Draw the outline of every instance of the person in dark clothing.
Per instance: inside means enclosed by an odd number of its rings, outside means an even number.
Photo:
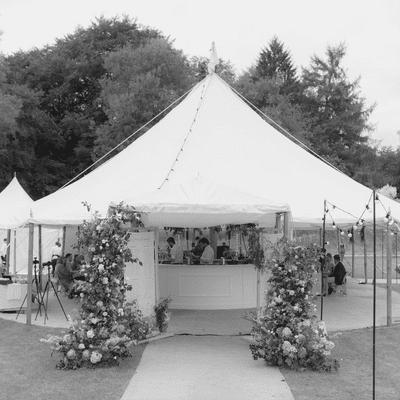
[[[328,276],[332,278],[334,278],[334,282],[336,286],[336,287],[344,285],[342,284],[347,273],[347,272],[343,264],[340,260],[340,256],[338,254],[334,255],[334,262],[335,266],[333,272]],[[343,294],[347,294],[345,290],[344,290]]]

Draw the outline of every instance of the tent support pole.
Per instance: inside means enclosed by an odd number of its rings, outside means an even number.
[[[322,235],[321,240],[322,238],[322,253],[323,261],[321,264],[321,288],[320,295],[321,293],[320,300],[320,307],[321,311],[320,318],[321,322],[323,319],[323,300],[324,288],[323,286],[324,282],[324,278],[323,274],[325,267],[325,255],[326,251],[325,247],[326,243],[326,200],[324,200],[324,211],[323,218]]]
[[[390,229],[389,223],[387,223],[387,261],[387,316],[387,326],[390,327],[392,326],[392,247]]]
[[[10,257],[11,251],[10,253],[11,248],[10,243],[11,245],[11,229],[8,229],[7,232],[7,244],[6,261],[6,271],[7,275],[9,274],[10,264]]]
[[[42,268],[43,264],[42,249],[42,225],[39,225],[38,228],[38,253],[39,267],[38,272],[39,270],[39,285],[41,289],[42,287]]]
[[[372,393],[373,400],[375,400],[375,396],[376,370],[376,345],[375,347],[376,341],[376,203],[375,198],[376,200],[375,188],[373,191],[373,202],[372,200],[373,206],[373,369],[373,380],[372,384],[373,388]],[[364,235],[365,240],[366,235]],[[365,252],[366,255],[366,249]]]
[[[33,275],[32,270],[33,262],[33,253],[34,231],[34,224],[29,222],[29,236],[28,259],[28,278],[27,291],[27,295],[26,302],[27,300],[26,315],[26,324],[31,326],[32,303],[32,283]]]
[[[65,252],[66,236],[66,226],[63,226],[63,230],[62,247],[62,256],[65,256]]]
[[[15,228],[13,237],[14,236],[13,240],[14,244],[13,265],[13,274],[14,280],[16,277],[16,257],[17,239],[17,233]]]
[[[364,272],[365,282],[363,283],[367,284],[368,283],[367,272],[367,235],[366,228],[364,225],[362,229],[363,229],[364,249]]]
[[[155,276],[155,304],[157,305],[159,301],[159,260],[158,256],[159,242],[159,230],[158,227],[155,231],[155,246],[154,244],[155,250],[155,272],[154,270]]]
[[[351,247],[352,251],[352,271],[351,275],[353,279],[355,276],[355,242],[354,227],[351,231],[352,235]]]

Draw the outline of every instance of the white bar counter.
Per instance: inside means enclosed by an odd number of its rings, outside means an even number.
[[[236,309],[255,308],[257,304],[257,273],[253,264],[220,265],[198,265],[176,264],[159,264],[159,284],[160,298],[165,298],[169,296],[172,300],[170,307],[173,309]],[[261,275],[260,294],[260,302],[263,299],[266,286],[266,275]]]

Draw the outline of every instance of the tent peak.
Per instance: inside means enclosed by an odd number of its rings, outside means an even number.
[[[219,62],[218,56],[216,51],[215,42],[212,42],[211,48],[210,51],[210,57],[208,65],[208,70],[209,74],[215,73],[216,66],[220,63]]]

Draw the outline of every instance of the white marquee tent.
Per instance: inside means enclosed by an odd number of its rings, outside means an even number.
[[[135,209],[145,213],[142,218],[146,226],[160,227],[169,226],[192,228],[230,224],[237,225],[251,223],[255,223],[261,226],[273,226],[276,218],[274,213],[281,212],[290,212],[289,206],[247,194],[238,190],[204,179],[200,175],[188,181],[177,184],[166,185],[158,190],[125,200],[124,203],[134,205]]]
[[[9,265],[12,267],[9,272],[26,274],[28,247],[28,230],[24,227],[26,222],[30,216],[30,211],[34,201],[23,188],[15,176],[8,185],[3,190],[0,194],[0,242],[3,243],[3,239],[9,238]],[[53,229],[47,229],[42,231],[42,257],[47,261],[50,257],[50,249],[58,238],[59,232]],[[36,232],[36,238],[34,256],[38,257],[38,236]]]
[[[111,201],[117,203],[153,192],[160,188],[182,184],[200,175],[204,179],[262,199],[273,199],[276,204],[290,204],[293,225],[314,224],[321,227],[325,200],[337,207],[330,207],[330,214],[337,224],[354,223],[360,218],[371,219],[371,214],[366,213],[366,205],[371,206],[371,190],[331,167],[284,136],[266,122],[254,111],[215,73],[211,73],[190,92],[186,98],[160,121],[125,149],[105,163],[74,183],[34,203],[32,222],[44,224],[78,224],[91,217],[92,212],[97,211],[104,216]],[[394,218],[400,221],[400,204],[381,195],[377,207],[377,218],[381,219],[390,211]],[[82,205],[83,201],[91,205],[90,212]],[[142,203],[147,201],[145,197],[140,197]],[[226,205],[231,201],[227,195]]]
[[[21,226],[30,218],[30,208],[34,201],[33,200],[22,187],[15,176],[8,185],[0,194],[0,229],[13,229]]]

